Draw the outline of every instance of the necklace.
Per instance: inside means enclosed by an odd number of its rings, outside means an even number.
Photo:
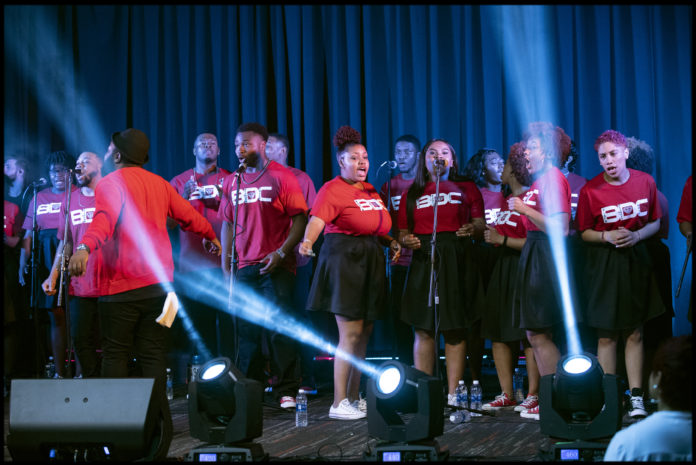
[[[244,174],[247,174],[243,172],[240,176],[243,183],[249,184],[254,184],[263,175],[266,170],[266,169],[270,163],[270,160],[265,163],[265,164],[261,170],[258,174],[253,180],[249,181],[248,181],[244,178]]]

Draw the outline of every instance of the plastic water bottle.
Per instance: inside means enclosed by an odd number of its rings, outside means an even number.
[[[471,417],[471,413],[467,410],[457,410],[450,415],[450,422],[454,424],[457,424],[470,421]]]
[[[198,379],[199,374],[201,366],[201,358],[198,354],[194,354],[192,359],[191,372],[191,381],[197,381]]]
[[[518,403],[523,402],[525,398],[523,388],[523,376],[519,368],[515,368],[513,378],[513,382],[514,400]]]
[[[173,400],[174,396],[173,388],[173,384],[172,373],[170,368],[166,368],[166,395],[168,400]]]
[[[56,373],[56,367],[53,356],[49,356],[48,362],[45,366],[45,374],[46,378],[53,379]]]
[[[471,389],[471,400],[470,405],[472,410],[482,410],[482,389],[480,384],[478,380],[474,380]],[[471,412],[471,416],[481,416],[480,413]]]
[[[455,388],[456,407],[467,408],[469,407],[468,396],[468,392],[467,387],[464,380],[460,380],[456,389]]]
[[[308,408],[307,410],[308,403],[307,396],[304,390],[300,389],[296,398],[296,427],[304,427],[308,426]]]

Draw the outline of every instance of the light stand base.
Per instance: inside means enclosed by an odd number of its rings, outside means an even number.
[[[558,442],[553,447],[553,461],[578,461],[599,462],[603,461],[604,455],[608,446],[608,442],[592,442],[577,440],[570,442]]]
[[[192,462],[203,462],[207,461],[218,462],[224,462],[263,461],[268,459],[268,455],[264,451],[261,445],[257,443],[250,442],[251,443],[220,444],[216,445],[208,444],[200,446],[191,450],[187,456],[185,461]]]
[[[400,442],[395,442],[383,443],[374,447],[363,453],[363,458],[365,461],[398,462],[424,461],[428,462],[445,461],[449,455],[449,451],[441,451],[439,445],[434,439],[430,441],[421,441],[408,443]]]

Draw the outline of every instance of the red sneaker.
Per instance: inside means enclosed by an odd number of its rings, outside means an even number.
[[[520,416],[524,418],[528,418],[536,420],[539,420],[539,407],[537,404],[537,406],[531,409],[526,410],[522,412],[521,412]]]
[[[482,410],[493,410],[506,409],[511,408],[517,405],[516,401],[510,398],[507,394],[503,392],[496,397],[494,401],[487,403],[482,406]]]
[[[515,411],[523,412],[524,411],[538,406],[538,396],[534,395],[528,395],[525,400],[514,408]]]

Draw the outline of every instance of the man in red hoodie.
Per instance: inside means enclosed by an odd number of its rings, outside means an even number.
[[[173,290],[173,268],[172,249],[167,230],[166,221],[168,216],[177,221],[184,230],[194,232],[204,238],[204,245],[209,252],[220,254],[220,244],[210,223],[191,206],[165,179],[142,168],[148,160],[149,141],[146,135],[137,129],[130,128],[113,134],[104,160],[105,166],[111,165],[116,169],[100,181],[95,190],[95,210],[93,219],[71,258],[68,269],[72,276],[80,276],[84,273],[90,252],[100,248],[102,253],[102,268],[98,282],[103,352],[102,376],[109,378],[128,377],[128,357],[134,351],[143,378],[155,378],[152,401],[163,416],[162,437],[154,459],[164,459],[171,441],[172,421],[165,393],[166,365],[166,336],[168,328],[157,323],[156,319],[162,311],[168,292]]]

